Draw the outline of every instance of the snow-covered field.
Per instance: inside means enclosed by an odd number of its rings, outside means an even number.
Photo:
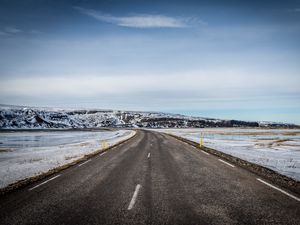
[[[263,166],[300,181],[300,130],[290,129],[255,129],[221,128],[206,128],[202,129],[160,129],[155,131],[157,131],[174,134],[199,143],[201,133],[203,137],[203,145],[243,159]]]
[[[116,131],[96,131],[92,132],[88,131],[41,131],[19,132],[0,132],[0,189],[19,180],[37,175],[52,169],[74,161],[84,156],[97,150],[102,149],[119,142],[125,140],[134,135],[135,131],[125,130],[120,130]]]

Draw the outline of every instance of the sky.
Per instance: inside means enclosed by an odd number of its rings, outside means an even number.
[[[82,0],[0,0],[0,104],[35,106],[92,108],[167,112],[224,119],[256,120],[286,122],[300,124],[300,1],[199,1],[111,0],[96,1]]]

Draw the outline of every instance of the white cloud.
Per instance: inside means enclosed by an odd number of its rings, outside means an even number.
[[[66,76],[44,77],[9,78],[3,79],[0,85],[0,95],[6,96],[13,95],[25,96],[32,95],[40,96],[44,95],[77,96],[95,96],[102,95],[121,96],[129,94],[144,93],[144,94],[156,92],[170,92],[172,95],[180,93],[186,95],[192,93],[203,96],[218,98],[248,97],[250,96],[277,95],[278,92],[295,94],[300,92],[298,85],[300,79],[296,76],[281,76],[281,74],[260,74],[253,71],[246,72],[241,70],[228,70],[220,68],[215,70],[202,70],[190,71],[185,73],[159,74],[131,74],[98,76],[96,75],[74,76],[70,77]],[[48,84],[46,87],[41,84]],[[277,89],[280,85],[280,90]]]
[[[23,31],[17,28],[13,27],[6,27],[5,30],[5,32],[12,34],[20,33],[23,32]]]
[[[0,81],[0,102],[7,104],[35,105],[70,106],[81,106],[122,109],[159,111],[186,110],[217,110],[248,109],[253,110],[253,108],[276,108],[299,107],[299,77],[295,76],[282,76],[282,74],[255,73],[255,71],[231,70],[227,70],[223,68],[212,70],[202,70],[188,71],[185,73],[172,73],[168,74],[150,73],[123,74],[89,75],[85,74],[81,76],[51,76],[47,77],[39,76],[29,76],[21,78],[17,78],[8,77]]]
[[[289,9],[285,9],[284,11],[292,13],[299,13],[300,12],[300,8],[291,8]]]
[[[23,31],[17,28],[13,27],[6,27],[2,30],[0,30],[0,36],[5,36],[14,35],[18,33],[22,33]]]
[[[0,31],[0,36],[5,36],[9,34],[3,31]]]
[[[162,15],[140,14],[139,14],[128,16],[121,17],[113,16],[109,14],[104,14],[100,12],[94,10],[82,8],[80,7],[73,7],[77,10],[82,13],[98,20],[101,21],[118,25],[118,26],[138,28],[183,28],[189,26],[188,22],[191,21],[195,21],[195,19],[191,18],[178,18]],[[198,21],[200,23],[204,24],[204,22]]]

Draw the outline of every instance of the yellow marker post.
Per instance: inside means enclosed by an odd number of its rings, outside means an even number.
[[[107,143],[106,145],[106,141],[102,141],[101,143],[101,147],[102,149],[106,149]]]
[[[202,147],[203,143],[202,133],[200,136],[200,143],[199,141],[200,147]]]

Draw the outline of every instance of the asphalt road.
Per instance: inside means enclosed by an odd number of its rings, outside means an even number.
[[[163,134],[147,131],[138,131],[137,135],[127,142],[89,160],[24,188],[0,197],[0,224],[6,225],[21,224],[70,224],[74,225],[85,224],[166,224],[174,225],[195,224],[201,225],[226,224],[285,224],[300,224],[300,201],[257,180],[257,176],[237,166],[233,167],[220,160],[176,139]]]

